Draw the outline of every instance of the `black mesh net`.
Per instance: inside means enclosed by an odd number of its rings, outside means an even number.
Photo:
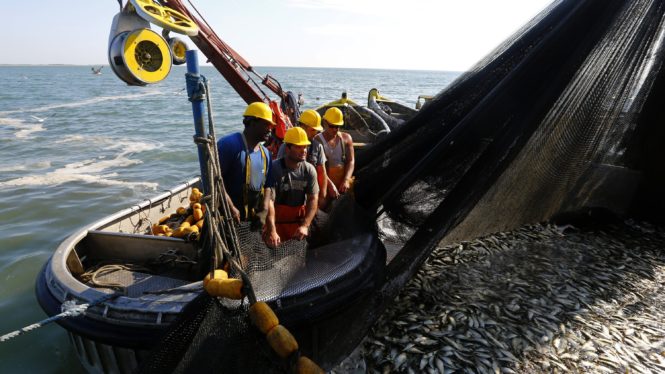
[[[662,184],[652,160],[656,151],[646,154],[642,143],[652,135],[663,136],[652,120],[658,111],[649,107],[658,101],[663,55],[662,28],[664,5],[661,1],[559,1],[554,3],[474,68],[438,95],[410,121],[374,147],[358,157],[356,196],[363,205],[380,210],[390,235],[400,237],[406,244],[388,271],[396,276],[411,272],[440,240],[456,241],[553,218],[560,214],[592,208],[608,209],[616,213],[625,213],[631,208],[636,189]],[[641,171],[650,166],[649,176]]]
[[[662,143],[665,133],[663,103],[665,80],[662,73],[665,3],[657,0],[564,0],[555,2],[472,69],[439,94],[413,118],[357,156],[355,196],[362,209],[351,202],[342,202],[320,223],[320,235],[306,247],[289,248],[278,258],[247,254],[247,264],[261,298],[283,301],[281,316],[295,332],[304,351],[328,369],[353,349],[383,309],[441,240],[456,241],[565,215],[600,210],[620,214],[630,213],[651,216],[665,208],[661,192],[665,186]],[[196,372],[262,372],[285,369],[284,363],[274,358],[248,321],[242,305],[227,305],[202,295],[157,350],[156,359],[145,367]],[[374,226],[378,223],[380,237],[390,250],[387,266],[382,243],[376,244]],[[247,246],[253,248],[263,245],[250,237]]]

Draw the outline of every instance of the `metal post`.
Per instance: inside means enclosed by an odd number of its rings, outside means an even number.
[[[192,104],[192,109],[194,122],[195,138],[201,138],[207,136],[204,123],[205,93],[204,77],[200,75],[197,52],[196,50],[188,50],[186,53],[187,71],[186,78],[187,93]],[[203,193],[207,194],[209,190],[207,171],[207,154],[205,151],[205,145],[197,142],[197,146],[201,175],[201,188]]]

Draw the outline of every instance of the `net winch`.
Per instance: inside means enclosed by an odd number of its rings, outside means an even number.
[[[166,78],[170,72],[173,64],[179,65],[185,62],[185,53],[187,46],[181,39],[169,36],[170,31],[190,36],[194,36],[198,34],[199,29],[187,16],[173,9],[159,5],[151,0],[131,0],[123,7],[120,0],[121,11],[114,17],[109,37],[108,57],[111,68],[118,77],[129,85],[137,85],[142,86],[158,82]],[[161,35],[150,28],[150,22],[164,29]]]

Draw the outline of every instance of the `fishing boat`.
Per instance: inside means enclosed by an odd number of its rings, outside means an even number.
[[[663,6],[637,6],[631,1],[557,1],[479,65],[421,108],[418,114],[392,131],[384,119],[377,132],[357,133],[353,139],[381,139],[357,158],[353,198],[343,198],[321,225],[334,228],[299,250],[297,242],[277,260],[255,262],[251,256],[259,256],[260,234],[245,226],[242,247],[247,249],[246,268],[259,300],[266,301],[296,337],[302,351],[328,370],[354,347],[441,240],[462,240],[528,223],[546,221],[560,214],[603,208],[621,215],[631,208],[645,210],[664,205],[661,193],[651,192],[637,205],[632,203],[641,191],[661,191],[662,131],[655,125],[661,117],[663,50],[658,26],[665,13]],[[258,370],[258,335],[244,317],[208,319],[209,315],[190,313],[201,293],[201,277],[210,270],[210,255],[200,241],[151,235],[153,224],[188,200],[202,182],[196,179],[92,224],[71,235],[58,248],[37,278],[38,301],[50,316],[69,308],[88,304],[86,315],[58,321],[68,332],[84,365],[89,371],[130,372],[149,358],[149,351],[163,340],[172,347],[181,339],[170,330],[182,316],[208,321],[201,340],[214,336],[210,345],[189,339],[185,344],[194,343],[195,365],[244,359],[244,366],[214,366],[240,372],[239,367]],[[168,10],[149,1],[133,0],[116,19],[110,40],[110,61],[115,73],[129,84],[144,85],[164,77],[171,65],[168,42],[142,26],[156,14],[171,14],[153,21],[187,34],[246,102],[271,102],[255,84],[261,83],[283,99],[287,94],[271,76],[261,76],[202,22],[196,22],[180,0],[168,0]],[[400,241],[389,254],[377,234],[377,219],[388,216],[399,222],[391,227]],[[362,107],[344,97],[330,105],[359,112]],[[235,310],[245,311],[240,300],[214,301]],[[629,168],[642,163],[659,166],[641,174]],[[271,105],[276,119],[283,117],[278,105]],[[136,42],[155,53],[134,50]],[[615,27],[614,22],[626,22],[632,27]]]
[[[403,121],[406,121],[414,117],[417,113],[420,107],[416,106],[416,108],[411,108],[404,104],[381,95],[378,89],[372,87],[368,94],[367,106],[374,110],[378,110],[390,116]],[[421,98],[428,97],[431,99],[431,96],[419,95],[418,100],[419,102]]]
[[[376,112],[365,106],[360,105],[348,97],[346,92],[343,92],[340,99],[329,102],[315,109],[322,115],[330,108],[335,107],[342,111],[344,118],[344,124],[341,128],[342,131],[349,133],[354,141],[354,146],[359,149],[363,148],[367,145],[376,142],[382,137],[390,133],[391,129],[387,122],[380,116]]]
[[[87,371],[97,373],[132,373],[139,368],[189,304],[203,293],[202,278],[211,271],[212,256],[208,246],[190,236],[179,237],[158,234],[155,225],[178,215],[178,209],[192,209],[187,204],[180,206],[202,185],[201,178],[194,178],[167,191],[88,225],[75,232],[60,245],[39,274],[36,284],[37,299],[49,317],[74,308],[87,307],[83,316],[59,319],[58,323],[67,330],[79,359]],[[344,214],[326,216],[318,235],[308,242],[291,240],[281,245],[275,254],[267,255],[260,233],[241,223],[238,229],[241,233],[243,269],[251,283],[257,301],[266,302],[295,336],[302,352],[324,367],[330,367],[346,354],[346,344],[340,344],[338,349],[330,349],[330,343],[340,339],[338,332],[356,311],[348,307],[350,300],[361,299],[376,288],[382,278],[386,262],[386,250],[377,236],[374,221],[350,199],[346,199]],[[162,33],[170,42],[149,28],[150,21],[170,30],[190,36],[222,72],[229,74],[229,65],[246,73],[253,71],[240,56],[226,54],[232,51],[212,33],[203,22],[192,23],[189,14],[151,2],[133,0],[125,5],[114,19],[109,40],[109,62],[114,73],[129,85],[146,85],[163,79],[183,49],[181,42],[173,43],[167,32]],[[270,101],[244,78],[240,83],[228,75],[224,76],[247,102]],[[261,81],[283,98],[288,96],[274,80],[264,77]],[[291,126],[274,101],[269,102],[283,126]],[[230,308],[242,308],[242,302],[231,302]],[[373,137],[362,138],[359,131],[356,137],[362,141],[373,141]],[[199,28],[205,31],[207,38],[199,37]],[[156,15],[155,6],[163,10],[162,16]],[[371,115],[371,111],[358,107],[359,111]],[[334,233],[325,227],[335,227]]]
[[[332,101],[320,106],[316,109],[322,116],[330,107],[337,107],[342,111],[344,118],[344,124],[341,129],[351,135],[354,141],[354,146],[361,151],[367,146],[378,141],[383,137],[394,131],[407,121],[414,117],[418,113],[417,109],[411,108],[403,104],[380,95],[378,89],[372,88],[369,92],[366,106],[361,105],[349,98],[346,92],[342,93],[340,99]],[[419,103],[422,98],[432,98],[431,96],[421,95],[418,98]]]
[[[83,367],[91,373],[133,373],[173,321],[177,320],[187,304],[203,291],[201,281],[209,265],[196,242],[180,238],[149,235],[151,224],[158,221],[166,212],[173,211],[200,185],[197,177],[166,192],[99,220],[75,232],[60,245],[39,274],[36,284],[37,300],[48,315],[56,315],[69,305],[90,305],[84,316],[58,321],[66,329]],[[335,336],[333,326],[338,327],[349,315],[340,311],[343,306],[369,292],[381,277],[385,261],[385,248],[367,225],[327,244],[307,249],[305,256],[288,256],[279,263],[249,273],[260,300],[267,302],[297,337],[303,351],[323,363],[339,359],[334,353],[316,351]],[[287,266],[292,270],[285,278]],[[261,280],[272,279],[271,285]],[[274,279],[280,279],[282,284],[275,284]]]
[[[415,116],[418,111],[403,104],[380,95],[378,89],[373,88],[368,92],[367,107],[375,113],[384,121],[393,132],[407,121]]]

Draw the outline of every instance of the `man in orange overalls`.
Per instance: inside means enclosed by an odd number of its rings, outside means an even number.
[[[317,174],[317,180],[319,187],[319,206],[324,203],[327,195],[328,182],[328,178],[326,170],[326,158],[323,146],[320,142],[312,140],[316,135],[323,131],[321,124],[321,117],[318,112],[312,109],[308,109],[303,111],[298,120],[298,125],[306,132],[308,139],[311,143],[307,149],[306,161],[315,167]],[[280,147],[277,153],[277,159],[284,157],[286,146],[284,142]]]
[[[338,198],[340,194],[343,194],[350,190],[355,164],[353,141],[350,134],[339,131],[344,124],[342,111],[336,107],[332,107],[327,110],[323,116],[324,132],[316,136],[314,140],[321,143],[325,152],[328,178],[328,200]],[[328,204],[322,204],[323,208]]]
[[[316,168],[306,161],[307,149],[310,144],[306,133],[301,127],[294,127],[287,130],[284,138],[285,148],[284,157],[273,161],[272,168],[272,174],[274,185],[270,190],[271,198],[268,204],[268,214],[264,231],[264,240],[269,247],[277,247],[282,240],[286,241],[292,239],[301,240],[309,236],[309,228],[316,214],[318,203],[319,191]]]

